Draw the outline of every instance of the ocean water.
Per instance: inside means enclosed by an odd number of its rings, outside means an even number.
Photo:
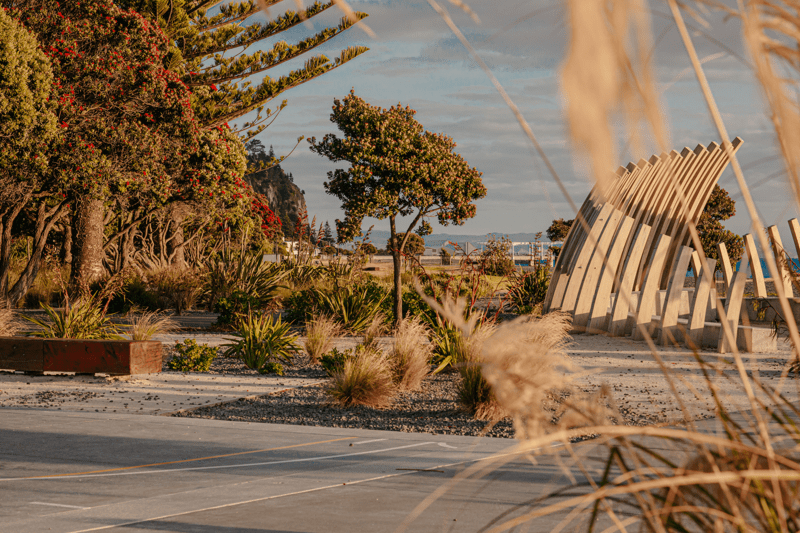
[[[766,261],[762,258],[760,258],[761,267],[764,277],[770,277],[769,269],[768,269]],[[796,258],[792,258],[791,260],[793,264],[792,269],[797,272],[800,272],[800,259]],[[741,260],[736,263],[736,270],[738,271],[742,262]],[[748,272],[748,278],[753,277],[750,273],[749,265],[747,266]],[[692,275],[691,271],[686,275]]]

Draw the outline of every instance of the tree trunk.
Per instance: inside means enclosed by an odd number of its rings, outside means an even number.
[[[16,282],[8,291],[6,298],[9,305],[16,303],[27,293],[37,276],[41,265],[43,253],[48,237],[54,226],[67,211],[67,207],[63,202],[53,207],[48,209],[46,200],[42,199],[38,205],[36,224],[30,254],[26,265]]]
[[[391,250],[393,261],[394,298],[394,310],[395,318],[394,323],[397,328],[402,320],[402,295],[401,272],[401,253],[397,241],[395,221],[394,217],[390,217],[390,230]]]
[[[88,199],[79,203],[76,207],[73,219],[73,259],[70,284],[72,290],[82,291],[87,289],[91,283],[101,278],[104,272],[103,264],[104,254],[104,208],[103,201],[98,199]]]
[[[185,239],[183,223],[187,215],[188,210],[186,205],[181,203],[175,202],[170,209],[170,215],[168,221],[170,234],[168,239],[169,251],[170,249],[169,259],[170,265],[182,269],[187,267],[185,255]]]
[[[64,225],[64,240],[62,248],[62,260],[65,265],[71,265],[72,261],[72,240],[73,236],[72,227],[68,219]]]

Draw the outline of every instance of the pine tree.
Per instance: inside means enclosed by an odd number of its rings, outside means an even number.
[[[332,230],[330,225],[328,221],[326,221],[324,226],[323,233],[323,239],[326,244],[333,244],[334,240]]]
[[[282,33],[324,12],[335,5],[333,1],[324,4],[317,2],[299,12],[289,11],[267,23],[244,23],[262,9],[252,0],[227,2],[220,6],[216,15],[208,16],[208,11],[220,4],[220,0],[120,0],[119,4],[137,11],[157,21],[173,41],[173,47],[165,61],[167,67],[181,73],[184,81],[192,90],[196,101],[194,108],[203,127],[221,126],[255,110],[256,118],[232,128],[250,140],[267,126],[266,122],[286,106],[285,100],[273,108],[264,109],[265,105],[289,89],[296,87],[340,66],[369,49],[358,46],[346,48],[333,60],[321,54],[308,58],[304,67],[277,78],[266,76],[255,86],[249,79],[303,55],[351,27],[368,15],[352,11],[335,27],[327,27],[315,34],[294,44],[279,41],[269,50],[260,50],[249,53],[235,53],[228,57],[224,55],[234,50],[245,50]],[[277,4],[281,0],[262,0],[265,7]]]

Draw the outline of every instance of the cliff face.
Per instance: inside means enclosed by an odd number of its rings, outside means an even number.
[[[266,196],[269,206],[279,217],[282,223],[284,236],[288,238],[294,237],[296,224],[301,212],[305,212],[306,205],[303,193],[293,182],[291,175],[287,175],[279,165],[256,173],[245,178],[255,191]]]

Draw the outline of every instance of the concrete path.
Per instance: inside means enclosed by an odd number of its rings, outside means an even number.
[[[396,531],[419,503],[468,465],[502,455],[513,440],[339,429],[101,413],[72,413],[9,408],[0,410],[0,533],[112,531],[134,532],[310,532]],[[511,461],[495,467],[483,479],[461,481],[410,524],[407,531],[478,531],[503,513],[517,514],[563,473],[553,457],[541,457],[536,465],[524,457],[504,457]],[[529,530],[536,531],[553,521],[548,519]]]
[[[119,377],[99,377],[79,375],[52,375],[34,376],[18,374],[0,374],[0,407],[35,407],[66,411],[79,411],[144,414],[163,414],[274,393],[278,391],[317,383],[321,380],[269,376],[234,376],[197,373],[174,373],[173,372]]]

